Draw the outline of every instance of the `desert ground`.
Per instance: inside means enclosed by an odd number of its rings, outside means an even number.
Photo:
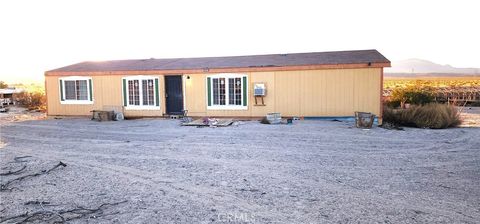
[[[377,127],[369,130],[356,129],[352,122],[310,120],[298,121],[292,125],[266,125],[253,121],[238,122],[229,127],[211,128],[181,127],[179,120],[144,119],[109,122],[90,121],[87,117],[23,121],[8,121],[1,124],[0,168],[2,188],[0,192],[0,223],[30,222],[113,223],[477,223],[480,218],[480,128],[458,128],[438,130],[406,128],[402,130],[389,130]],[[67,165],[52,170],[60,161]],[[40,174],[18,180],[14,179],[31,174]]]
[[[460,117],[462,121],[461,127],[475,127],[480,128],[480,107],[464,107],[459,109],[460,113]]]

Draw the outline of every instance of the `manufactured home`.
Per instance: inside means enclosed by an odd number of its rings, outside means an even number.
[[[6,88],[4,89],[0,89],[0,106],[4,105],[8,105],[13,104],[14,106],[17,102],[18,95],[22,93],[25,90],[21,89],[11,88]]]
[[[239,117],[261,117],[272,112],[277,112],[286,117],[345,117],[354,116],[355,111],[370,112],[376,115],[381,123],[382,111],[382,98],[383,67],[390,67],[390,61],[376,50],[325,52],[219,57],[158,59],[99,61],[89,61],[71,65],[45,72],[45,76],[48,110],[48,115],[90,115],[92,110],[115,110],[123,113],[127,117],[156,117],[180,113],[188,109],[188,116]]]

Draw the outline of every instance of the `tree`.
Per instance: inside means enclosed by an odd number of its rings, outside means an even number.
[[[388,105],[395,107],[402,106],[406,103],[417,105],[424,105],[430,103],[434,101],[434,96],[433,91],[430,87],[418,85],[411,86],[404,88],[398,88],[392,91],[391,99]]]
[[[8,86],[4,81],[0,81],[0,89],[4,89],[9,87]]]

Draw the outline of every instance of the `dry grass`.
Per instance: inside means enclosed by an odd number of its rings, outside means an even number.
[[[384,121],[395,124],[404,126],[413,127],[423,128],[440,129],[452,127],[455,127],[461,124],[461,121],[459,111],[454,106],[443,104],[432,103],[422,106],[413,106],[407,109],[393,109],[386,107],[384,111]]]

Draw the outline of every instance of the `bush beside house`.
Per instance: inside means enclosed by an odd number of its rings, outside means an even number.
[[[394,90],[389,101],[385,103],[383,114],[383,121],[386,123],[393,124],[397,126],[401,126],[438,129],[454,127],[458,126],[461,122],[460,116],[459,112],[455,106],[435,102],[434,92],[430,87],[420,86],[412,86],[405,88],[399,88]],[[406,104],[412,105],[406,108]]]
[[[434,103],[423,105],[416,105],[412,106],[407,109],[396,109],[385,107],[383,116],[384,122],[402,126],[423,128],[440,129],[454,127],[458,126],[461,122],[459,112],[456,107],[450,105]]]

